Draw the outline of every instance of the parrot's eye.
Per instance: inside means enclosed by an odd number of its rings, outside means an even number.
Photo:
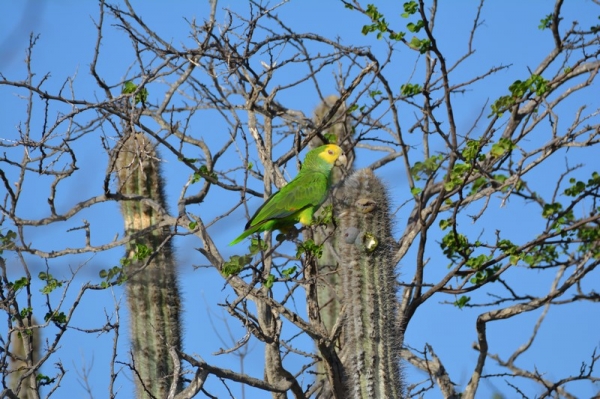
[[[333,150],[328,150],[328,154],[333,155],[334,151],[333,153]]]

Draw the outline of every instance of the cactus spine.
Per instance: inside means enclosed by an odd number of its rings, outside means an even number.
[[[346,378],[346,398],[401,398],[403,393],[400,370],[400,353],[402,338],[399,321],[396,276],[393,259],[396,243],[391,234],[391,218],[386,188],[370,169],[363,169],[355,172],[345,180],[338,196],[340,202],[336,208],[338,219],[338,231],[342,239],[337,242],[344,303],[346,307],[342,336],[341,358]]]
[[[165,243],[169,230],[153,228],[160,222],[161,215],[154,209],[138,200],[122,200],[121,205],[125,226],[125,232],[130,235],[146,230],[145,234],[130,242],[127,249],[129,264],[126,269],[127,281],[127,295],[130,314],[132,349],[135,365],[138,375],[134,376],[138,398],[147,397],[164,398],[168,396],[171,385],[175,383],[179,392],[182,388],[181,376],[174,374],[176,368],[169,353],[170,348],[181,349],[180,297],[173,251],[169,240]],[[117,149],[116,162],[119,190],[121,194],[139,196],[153,200],[165,210],[166,204],[162,180],[159,169],[158,157],[153,145],[145,135],[138,133],[132,133],[122,138],[121,144]],[[140,248],[146,248],[153,252],[162,246],[145,269],[140,270],[149,258],[140,259],[138,252]]]

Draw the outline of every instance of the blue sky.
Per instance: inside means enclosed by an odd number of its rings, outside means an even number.
[[[97,2],[65,1],[42,2],[30,1],[6,3],[0,21],[0,72],[9,79],[17,80],[25,77],[23,59],[31,31],[41,35],[34,52],[33,68],[39,76],[50,72],[46,91],[58,90],[68,77],[76,75],[74,86],[77,96],[91,100],[100,93],[89,74],[96,32],[93,21],[97,19]],[[538,30],[539,20],[552,11],[553,2],[536,0],[525,2],[490,2],[483,7],[483,23],[474,42],[476,54],[456,71],[453,78],[458,81],[483,73],[493,66],[512,64],[510,68],[472,86],[457,102],[457,120],[459,128],[468,129],[486,101],[506,93],[509,84],[527,75],[553,47],[549,32]],[[215,299],[233,298],[231,291],[224,288],[222,279],[214,269],[193,267],[207,263],[194,249],[200,245],[192,236],[176,242],[184,301],[185,347],[186,353],[197,353],[212,364],[239,371],[239,362],[235,357],[211,355],[223,346],[216,335],[226,332],[220,307],[213,306]],[[535,344],[522,360],[523,367],[536,366],[551,378],[562,378],[578,372],[580,365],[599,344],[600,316],[598,308],[588,304],[564,305],[550,311]],[[474,324],[477,312],[441,304],[454,298],[436,296],[421,308],[406,333],[405,344],[418,349],[430,342],[455,381],[461,388],[468,382],[477,354],[470,346],[476,339]],[[359,33],[365,20],[336,1],[295,1],[279,8],[279,17],[297,31],[318,33],[331,38],[340,37],[344,44],[369,45],[381,53],[385,45]],[[62,390],[80,398],[86,394],[77,375],[84,367],[91,368],[90,384],[96,398],[105,396],[108,377],[107,367],[112,336],[70,331],[58,355],[69,373],[62,383]],[[208,1],[138,2],[132,4],[146,23],[175,44],[190,43],[188,25],[183,18],[202,20],[208,16]],[[82,219],[93,220],[95,243],[110,241],[122,228],[118,208],[112,203],[84,212],[63,225],[30,230],[27,237],[38,247],[48,250],[70,239],[77,240],[82,238],[67,229],[81,224]],[[497,228],[518,241],[533,237],[541,222],[527,217],[533,208],[511,200],[503,207],[495,199],[491,211],[470,228],[490,236]],[[474,2],[441,2],[437,24],[440,46],[448,52],[450,61],[455,61],[466,49],[466,42],[475,12]],[[115,303],[121,306],[122,337],[120,344],[121,360],[126,360],[127,312],[123,289],[89,292],[84,298],[73,324],[81,328],[92,328],[103,324],[105,309],[111,316]],[[115,265],[123,254],[120,249],[97,255],[85,254],[50,263],[56,274],[68,278],[71,270],[86,262],[66,296],[69,304],[80,286],[89,280],[96,281],[98,270]],[[132,61],[130,43],[121,31],[110,27],[105,33],[99,69],[108,82],[117,82],[125,76]],[[540,310],[488,326],[492,348],[505,356],[527,340]],[[70,182],[65,182],[58,203],[66,208],[80,199],[99,194],[106,165],[100,162],[82,162],[81,169]],[[553,173],[561,173],[566,159],[585,164],[578,173],[585,177],[598,166],[593,150],[578,150],[577,155],[563,154],[550,167],[535,173],[531,183],[539,193],[550,193],[554,183]],[[0,100],[4,104],[0,116],[0,138],[17,138],[15,128],[25,115],[25,103],[17,99],[14,90],[0,86]],[[25,188],[22,217],[34,218],[47,215],[46,194],[39,190],[49,183],[42,180]],[[590,1],[577,0],[564,5],[565,25],[575,18],[583,27],[597,23],[598,8]],[[522,293],[532,290],[539,294],[550,289],[551,278],[542,274],[533,281],[530,272],[516,269],[512,277]],[[390,184],[392,201],[398,206],[410,197],[404,180],[393,167],[377,172]],[[228,228],[233,224],[242,227],[245,215],[240,210],[211,228],[211,233],[223,245],[239,233]],[[319,101],[311,90],[282,94],[287,105],[310,114]],[[166,158],[163,168],[172,191],[167,190],[171,204],[175,204],[181,185],[189,178],[175,170],[176,160]],[[252,339],[244,371],[256,377],[262,377],[262,346]],[[396,86],[404,83],[414,67],[413,55],[399,49]],[[196,120],[198,132],[211,145],[219,143],[219,125]],[[393,26],[401,27],[400,13],[401,3],[380,1],[378,5]],[[447,261],[439,251],[431,254],[431,262],[439,264],[439,268],[428,268],[427,279],[433,281],[445,273]],[[82,148],[84,159],[106,159],[97,137]],[[507,387],[496,380],[496,386],[484,382],[478,397],[489,397],[496,391],[512,396]],[[570,388],[577,397],[589,397],[600,389],[577,383]],[[132,397],[133,387],[129,377],[119,377],[120,397]],[[400,279],[410,279],[412,270],[409,256],[400,265]],[[220,397],[225,394],[222,385],[214,378],[206,385],[211,393]],[[235,340],[245,333],[235,320],[227,319]],[[425,379],[424,375],[407,367],[408,384]],[[395,232],[399,237],[407,217],[399,211]],[[16,277],[20,276],[17,259],[8,257],[7,263]],[[219,2],[219,8],[230,7],[243,10],[242,2]],[[359,154],[357,166],[368,166],[374,159]],[[574,111],[576,105],[560,109],[565,113],[565,125]],[[35,275],[45,267],[39,260],[31,259]],[[209,308],[218,334],[207,327]],[[540,391],[532,384],[524,384],[531,396]],[[33,123],[41,127],[41,111],[38,107]],[[531,145],[548,140],[541,131]],[[433,390],[426,398],[439,398],[439,391]],[[322,84],[334,92],[334,80]],[[489,360],[487,372],[499,372]],[[223,254],[231,255],[240,251],[227,248]],[[289,165],[286,176],[294,176],[295,170]],[[253,209],[261,203],[254,199],[248,204]],[[589,104],[598,107],[597,99],[590,97]],[[52,374],[51,361],[43,371]],[[412,61],[402,63],[403,56]]]

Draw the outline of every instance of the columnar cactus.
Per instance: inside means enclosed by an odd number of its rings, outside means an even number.
[[[319,126],[325,121],[323,130],[321,135],[316,135],[309,144],[310,149],[326,144],[331,143],[339,145],[345,152],[347,159],[347,167],[351,166],[354,160],[354,156],[352,138],[354,132],[350,117],[347,109],[346,104],[342,104],[332,116],[325,122],[333,107],[340,98],[335,95],[330,95],[324,99],[324,101],[315,108],[313,119],[315,126]],[[332,183],[336,184],[342,179],[344,172],[340,167],[335,167],[332,173]],[[325,142],[321,139],[322,136],[327,141]]]
[[[341,238],[337,246],[342,284],[343,302],[345,307],[340,356],[346,377],[345,385],[347,390],[344,398],[401,398],[403,390],[400,371],[400,352],[402,341],[398,312],[397,285],[393,256],[396,243],[391,234],[391,218],[386,188],[370,169],[363,169],[355,172],[345,180],[337,197],[336,212],[338,223],[337,231]]]
[[[315,237],[317,242],[321,243],[329,236],[323,255],[319,260],[319,281],[318,296],[321,318],[329,333],[337,321],[340,311],[340,302],[341,296],[339,275],[337,271],[337,262],[332,250],[337,246],[335,236],[318,229]],[[354,159],[351,140],[352,134],[352,128],[346,105],[342,104],[334,114],[329,117],[329,122],[325,122],[325,127],[322,132],[322,137],[331,142],[338,144],[345,152],[348,160],[346,168],[350,168]],[[314,123],[317,127],[326,120],[339,97],[331,95],[315,108],[313,119]],[[341,180],[345,172],[340,166],[335,166],[332,172],[332,185],[336,186]],[[325,144],[318,135],[308,145],[312,148]],[[323,204],[322,209],[331,204],[329,200]]]
[[[30,367],[34,365],[39,361],[41,353],[40,352],[41,334],[39,328],[34,328],[11,333],[11,352],[9,370],[10,387],[13,393],[18,395],[20,399],[32,399],[38,397],[36,377],[37,373],[31,373],[29,377],[23,378],[24,373],[30,370]],[[30,325],[25,317],[23,321],[26,328]],[[37,322],[32,317],[32,324],[36,326]]]
[[[326,229],[322,228],[316,229],[314,238],[317,243],[325,243],[322,255],[318,262],[318,279],[317,294],[321,321],[329,334],[331,333],[340,315],[342,295],[340,277],[338,271],[338,263],[335,254],[337,245],[338,235],[332,233],[334,226],[329,224]],[[335,95],[329,95],[314,110],[313,120],[315,127],[323,125],[320,135],[315,136],[308,146],[312,148],[325,144],[324,140],[329,143],[336,143],[345,151],[347,159],[346,169],[350,169],[354,159],[353,146],[351,141],[353,130],[346,105],[342,104],[332,115],[332,108],[340,98]],[[321,397],[330,397],[332,388],[326,375],[325,367],[320,362],[317,368],[318,378],[322,380],[323,385]],[[347,171],[336,165],[333,170],[331,176],[332,185],[336,187],[340,182]],[[320,209],[324,209],[332,204],[332,200],[327,200]]]
[[[174,257],[170,241],[166,240],[169,230],[154,228],[160,221],[161,216],[159,212],[138,199],[132,200],[124,199],[121,203],[121,208],[124,219],[126,234],[132,235],[145,231],[128,245],[128,264],[126,268],[127,281],[126,285],[130,316],[132,348],[136,370],[140,376],[134,376],[136,383],[137,397],[167,398],[171,386],[175,382],[178,392],[181,388],[181,377],[174,374],[175,366],[169,352],[170,348],[181,349],[180,297]],[[165,210],[166,204],[162,180],[159,169],[158,157],[153,145],[144,134],[134,133],[124,136],[121,145],[117,147],[116,166],[120,194],[151,199]],[[144,267],[150,258],[139,251],[149,254],[158,251],[146,267]]]
[[[333,216],[338,223],[334,232],[316,229],[315,238],[318,243],[324,242],[323,254],[319,261],[318,297],[321,319],[329,333],[343,316],[342,335],[338,342],[345,378],[346,392],[334,392],[326,378],[324,368],[320,364],[317,371],[322,382],[321,397],[368,398],[397,398],[402,396],[402,387],[400,375],[400,349],[402,342],[402,334],[398,320],[397,284],[393,261],[395,242],[391,233],[391,219],[386,189],[370,169],[359,170],[342,182],[345,171],[337,168],[332,175],[333,185],[340,184],[333,196]],[[313,122],[318,126],[327,119],[321,137],[331,142],[335,142],[344,149],[349,160],[348,169],[354,160],[352,141],[352,129],[345,104],[331,115],[331,108],[339,98],[335,96],[329,96],[315,109]],[[309,144],[314,147],[323,144],[322,139],[318,136]],[[346,310],[341,316],[342,303]],[[323,205],[332,204],[330,200]]]

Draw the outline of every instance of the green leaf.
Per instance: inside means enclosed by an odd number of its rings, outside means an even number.
[[[14,291],[17,291],[25,287],[29,284],[29,279],[26,277],[22,277],[14,282],[11,286]]]
[[[453,168],[452,172],[450,174],[450,178],[445,182],[444,186],[447,191],[451,191],[455,188],[461,186],[464,182],[465,175],[472,170],[472,166],[467,164],[461,163],[456,163]]]
[[[206,165],[203,165],[199,166],[198,171],[193,174],[192,176],[191,183],[193,184],[198,182],[203,178],[207,178],[207,177],[214,180],[218,180],[218,175],[213,171],[209,170],[209,169]]]
[[[443,219],[439,221],[439,226],[441,230],[444,230],[449,227],[452,226],[452,220],[450,219]]]
[[[272,288],[273,285],[275,281],[275,277],[273,274],[269,274],[266,279],[264,283],[263,282],[264,287],[265,287],[268,289]]]
[[[510,139],[506,138],[501,138],[498,142],[492,145],[492,150],[491,148],[490,155],[493,157],[500,157],[506,153],[511,151],[516,148],[516,144],[513,143]]]
[[[469,162],[475,160],[478,156],[481,149],[479,140],[468,140],[465,147],[462,152],[462,156],[464,157],[465,161]]]
[[[136,243],[135,246],[134,255],[134,259],[139,260],[143,260],[149,257],[152,253],[153,252],[151,248],[149,248],[146,244],[140,243]]]
[[[407,84],[403,84],[400,89],[403,96],[410,97],[422,93],[422,88],[423,87],[418,84],[414,84],[408,83]]]
[[[191,183],[194,184],[200,181],[202,177],[203,176],[199,173],[197,173],[195,172],[192,176]]]
[[[403,8],[405,12],[400,15],[405,18],[406,18],[418,12],[418,5],[416,1],[413,0],[406,2],[403,4]]]
[[[0,254],[2,254],[4,250],[9,250],[13,248],[14,248],[14,240],[17,236],[15,232],[11,230],[8,230],[5,235],[0,232]]]
[[[135,99],[135,103],[141,103],[143,104],[147,102],[148,94],[148,92],[146,88],[143,88],[136,94]]]
[[[474,257],[470,257],[466,262],[466,266],[472,269],[478,269],[482,268],[484,264],[488,262],[493,257],[490,255],[481,254],[479,255]]]
[[[193,230],[197,228],[198,224],[198,222],[196,221],[192,221],[194,222],[190,222],[188,226],[190,230]]]
[[[292,266],[292,267],[282,270],[282,275],[287,278],[289,278],[296,272],[297,268],[297,266]]]
[[[252,238],[251,241],[249,248],[251,254],[254,255],[262,251],[268,250],[268,246],[266,242],[258,238]]]
[[[378,20],[384,16],[382,14],[378,12],[378,10],[376,6],[372,4],[368,4],[366,9],[365,12],[370,18],[374,20]]]
[[[431,49],[431,41],[428,39],[419,39],[415,36],[409,41],[409,46],[414,49],[419,51],[422,54],[424,54]]]
[[[480,190],[488,185],[488,180],[484,177],[480,177],[473,181],[470,194],[472,195],[480,191]]]
[[[411,22],[407,24],[407,28],[410,32],[414,33],[418,33],[424,26],[424,21],[420,20],[415,23],[417,24]]]
[[[238,256],[240,255],[233,255],[228,261],[224,263],[221,269],[222,275],[226,277],[239,274],[247,264],[248,266],[252,261],[252,256],[250,255]]]
[[[54,383],[55,382],[55,378],[51,378],[45,375],[41,374],[37,374],[36,377],[36,382],[41,386],[46,386]]]
[[[180,161],[192,164],[195,163],[199,161],[200,160],[196,158],[180,157],[179,156],[178,161]]]
[[[67,317],[65,313],[63,312],[58,312],[54,311],[56,312],[49,312],[44,316],[44,320],[47,322],[48,321],[52,321],[61,324],[65,324],[67,321]]]
[[[398,41],[402,40],[405,36],[406,35],[405,32],[400,32],[392,33],[391,31],[389,36],[390,40],[393,40]]]
[[[142,102],[140,103],[145,103],[147,100],[148,96],[148,92],[146,88],[143,88],[137,92],[134,99],[136,104]],[[123,86],[122,91],[123,94],[131,94],[137,91],[138,87],[138,86],[131,81],[126,81]]]
[[[553,14],[549,14],[544,17],[544,18],[540,20],[540,24],[538,27],[538,29],[543,30],[550,28],[552,21]]]
[[[529,90],[534,93],[538,96],[541,96],[547,93],[549,89],[548,84],[549,82],[541,76],[539,75],[532,75],[532,76],[529,80]]]
[[[374,27],[371,25],[364,25],[361,30],[361,33],[366,36],[366,35],[374,30]]]
[[[462,296],[454,302],[454,305],[461,309],[466,305],[468,304],[471,298],[467,296]]]
[[[515,99],[510,96],[502,96],[496,100],[491,106],[492,112],[488,117],[496,115],[498,117],[502,117],[505,112],[512,107],[515,103]]]
[[[455,261],[461,258],[468,258],[473,250],[470,246],[467,239],[464,235],[450,231],[447,235],[442,238],[441,248],[448,259]]]
[[[318,225],[326,226],[332,223],[333,221],[333,205],[329,204],[320,208],[320,210],[319,214],[315,217],[313,219],[312,225],[313,225],[320,226]]]
[[[571,182],[572,186],[564,190],[564,194],[568,196],[575,197],[584,192],[586,188],[586,184],[584,182],[580,181],[575,181],[577,182]]]
[[[62,287],[62,282],[56,279],[50,274],[48,274],[44,272],[39,272],[38,276],[42,281],[46,281],[46,285],[39,290],[45,295],[49,294],[56,289]]]
[[[415,36],[413,36],[409,43],[410,47],[414,49],[419,49],[421,45],[421,40]]]
[[[549,218],[555,215],[560,212],[563,208],[562,204],[558,203],[551,203],[549,204],[545,204],[543,208],[542,215],[545,218]]]
[[[299,244],[297,248],[296,258],[300,259],[303,254],[313,256],[318,259],[322,257],[323,251],[323,245],[316,244],[313,240],[309,239]]]
[[[499,174],[495,174],[497,175],[493,175],[494,180],[499,183],[502,184],[509,178],[505,175]]]
[[[30,307],[26,307],[22,309],[21,308],[20,314],[21,318],[27,318],[28,316],[33,314],[33,309]]]
[[[411,168],[411,174],[415,180],[419,181],[421,177],[428,177],[436,171],[439,167],[443,159],[443,155],[439,154],[431,157],[422,162],[420,161],[415,162]]]
[[[332,133],[328,133],[324,134],[324,136],[325,139],[328,144],[337,144],[338,142],[338,138],[336,134]]]
[[[450,180],[444,183],[444,187],[446,191],[451,191],[455,188],[460,185],[460,182],[457,183],[456,181]]]
[[[518,80],[514,81],[509,87],[510,95],[506,96],[502,96],[491,105],[492,112],[489,116],[498,115],[496,116],[501,117],[505,111],[509,110],[517,101],[529,95],[541,96],[547,93],[549,89],[548,81],[539,75],[533,74],[526,81]]]
[[[122,91],[123,94],[130,94],[135,92],[138,86],[131,81],[126,81],[123,86]]]
[[[505,239],[502,239],[498,241],[497,246],[500,250],[507,254],[511,254],[515,253],[517,246],[509,240]]]
[[[411,190],[411,194],[412,192],[413,196],[417,196],[418,195],[422,192],[422,188],[418,187],[414,187]]]

